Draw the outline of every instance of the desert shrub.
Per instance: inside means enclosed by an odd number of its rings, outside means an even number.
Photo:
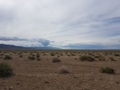
[[[66,55],[70,57],[72,55],[69,53]]]
[[[82,61],[95,61],[95,59],[94,58],[90,56],[84,55],[85,56],[81,56],[80,59]]]
[[[120,56],[119,54],[114,54],[114,56]]]
[[[38,52],[36,55],[37,60],[38,59],[40,58],[40,54]]]
[[[105,61],[105,57],[103,56],[101,56],[97,59],[99,59],[99,61]]]
[[[36,56],[29,56],[28,59],[33,60],[37,59],[34,57]]]
[[[69,73],[70,73],[67,67],[63,66],[61,66],[60,68],[59,66],[58,73],[62,74]]]
[[[13,58],[9,55],[5,55],[4,60],[9,60]]]
[[[40,61],[42,59],[38,58],[37,60]]]
[[[50,53],[51,56],[55,56],[55,54],[54,53]]]
[[[0,53],[0,56],[4,56],[4,53]]]
[[[57,58],[53,58],[53,60],[51,61],[56,62],[61,62],[61,60]]]
[[[71,53],[71,56],[75,56],[75,54],[73,53]]]
[[[101,74],[102,73],[114,74],[115,70],[113,68],[109,67],[101,67],[100,70]]]
[[[112,61],[116,61],[113,57],[109,57],[110,60]]]
[[[77,60],[77,58],[74,59]]]
[[[64,54],[60,53],[61,56],[64,56],[62,55]]]
[[[96,56],[98,55],[94,56],[95,58],[99,58],[101,56]]]
[[[5,77],[13,75],[13,70],[9,64],[5,63],[0,63],[0,77]]]
[[[22,53],[21,55],[20,53],[19,57],[23,57]]]

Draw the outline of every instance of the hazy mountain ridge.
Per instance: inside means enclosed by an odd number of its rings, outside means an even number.
[[[56,50],[61,48],[51,47],[26,47],[13,45],[4,44],[0,44],[0,49],[16,49],[20,50],[18,49],[23,50],[25,49],[30,50],[28,49],[35,50]]]

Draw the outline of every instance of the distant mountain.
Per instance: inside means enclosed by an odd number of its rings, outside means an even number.
[[[29,48],[37,50],[60,50],[60,48],[52,47],[29,47]]]
[[[27,49],[25,47],[12,45],[2,44],[0,44],[0,49]]]
[[[14,49],[15,51],[15,49],[22,50],[57,50],[61,48],[49,47],[28,47],[18,46],[5,44],[0,44],[0,49],[12,49],[10,50]]]

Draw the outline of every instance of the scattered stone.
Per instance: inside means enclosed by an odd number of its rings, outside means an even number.
[[[13,90],[13,87],[11,86],[10,85],[9,90]]]
[[[117,82],[116,80],[116,84],[119,84],[118,80]]]
[[[20,83],[15,84],[18,85],[20,85]]]
[[[4,87],[4,90],[8,89],[5,87]]]
[[[74,78],[77,78],[75,75]]]
[[[46,81],[43,83],[50,84],[48,83],[50,82]]]

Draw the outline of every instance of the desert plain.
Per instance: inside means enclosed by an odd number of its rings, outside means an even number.
[[[9,77],[4,77],[0,78],[0,90],[120,90],[120,51],[118,50],[0,50],[0,62],[4,62],[10,64],[13,69],[13,75]],[[101,73],[100,70],[101,67],[110,67],[114,69],[115,73],[113,74]],[[95,59],[93,60],[95,61],[83,61],[79,58],[84,55],[90,56]],[[53,60],[57,58],[60,62],[54,62]],[[9,59],[5,58],[6,56],[10,56],[11,58]]]

